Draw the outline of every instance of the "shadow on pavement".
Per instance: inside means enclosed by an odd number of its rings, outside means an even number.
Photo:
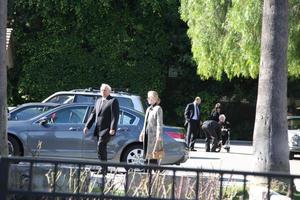
[[[191,156],[188,158],[193,159],[197,159],[201,160],[199,159],[210,160],[219,160],[222,158],[215,158],[201,157],[197,157]]]

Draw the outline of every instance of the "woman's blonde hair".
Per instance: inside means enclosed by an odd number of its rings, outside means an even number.
[[[155,91],[148,91],[148,98],[149,96],[154,98],[156,103],[159,104],[160,103],[160,99],[158,93]]]
[[[215,106],[216,110],[218,108],[221,108],[221,104],[220,103],[216,103]]]

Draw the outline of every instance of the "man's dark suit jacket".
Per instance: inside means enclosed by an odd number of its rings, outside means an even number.
[[[106,99],[106,103],[102,106],[101,107],[102,99],[103,98],[99,98],[96,102],[93,110],[86,124],[86,128],[90,129],[95,121],[96,121],[96,127],[94,133],[95,136],[103,137],[105,134],[109,134],[109,130],[111,129],[117,131],[117,128],[119,116],[119,104],[117,99],[110,96],[109,95]]]
[[[214,120],[206,120],[208,121],[204,121],[202,127],[208,130],[209,130],[211,136],[216,137],[220,137],[221,135],[222,125],[218,122],[217,122]],[[216,134],[218,135],[215,135]]]
[[[185,118],[185,122],[184,126],[188,126],[187,125],[190,121],[192,118],[194,114],[195,108],[194,103],[189,103],[186,107],[184,114]],[[197,117],[200,123],[200,118],[201,120],[200,115],[201,117],[200,113],[201,111],[199,106],[198,105],[199,112]]]

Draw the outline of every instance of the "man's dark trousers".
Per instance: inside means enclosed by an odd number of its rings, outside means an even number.
[[[205,142],[205,148],[206,152],[215,152],[218,145],[218,140],[216,131],[213,129],[206,126],[208,125],[203,125],[202,128],[203,132],[204,132],[206,137]],[[210,150],[210,145],[212,141],[212,147]]]
[[[194,149],[195,140],[198,136],[200,127],[200,123],[199,120],[195,120],[191,119],[188,124],[187,131],[186,143],[189,149]]]
[[[98,142],[97,148],[98,152],[96,153],[98,153],[98,157],[100,161],[107,161],[107,144],[109,141],[111,137],[109,134],[109,132],[106,133],[99,137]]]

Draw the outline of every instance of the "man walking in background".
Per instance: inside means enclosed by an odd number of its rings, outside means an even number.
[[[119,104],[117,99],[111,96],[110,97],[111,87],[107,84],[102,84],[100,88],[101,96],[96,102],[93,111],[92,111],[83,131],[85,135],[92,126],[95,121],[96,125],[94,135],[97,136],[98,140],[97,150],[100,161],[107,161],[107,144],[111,137],[115,135],[117,128],[119,116]],[[107,169],[103,169],[103,173],[106,173]]]
[[[184,126],[188,127],[187,128],[186,143],[190,151],[196,151],[194,147],[195,141],[195,140],[198,136],[200,131],[200,114],[201,108],[200,110],[201,99],[200,97],[196,97],[194,101],[195,102],[190,103],[186,106],[185,113],[184,111],[185,122]]]

